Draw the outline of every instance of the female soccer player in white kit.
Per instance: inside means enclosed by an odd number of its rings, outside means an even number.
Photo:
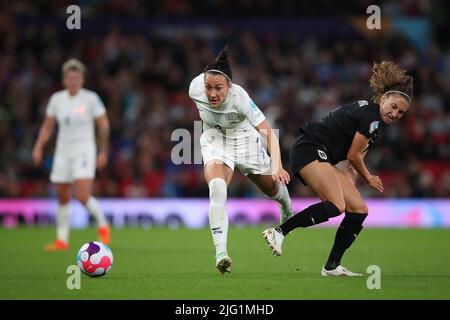
[[[70,225],[70,212],[69,203],[72,192],[72,184],[75,184],[76,197],[86,208],[89,213],[96,219],[98,226],[99,240],[106,244],[110,243],[110,234],[108,224],[98,202],[91,194],[92,186],[95,175],[96,166],[101,170],[107,162],[109,131],[109,123],[104,105],[96,93],[83,88],[85,68],[81,62],[75,59],[69,59],[62,67],[63,84],[66,89],[55,93],[51,96],[46,111],[46,115],[32,153],[34,164],[38,165],[42,162],[43,147],[52,135],[56,121],[58,125],[58,133],[55,153],[50,177],[50,181],[56,185],[58,204],[56,219],[57,233],[57,239],[52,243],[45,246],[46,251],[65,250],[69,248],[68,244]],[[98,128],[99,138],[99,152],[97,157],[94,121]]]
[[[204,162],[204,174],[209,187],[210,204],[209,209],[209,221],[216,252],[216,267],[222,273],[231,272],[231,260],[228,254],[227,249],[228,217],[226,211],[227,187],[231,180],[235,167],[252,180],[265,195],[279,202],[282,212],[281,221],[287,220],[292,214],[292,205],[286,185],[290,179],[289,175],[282,167],[279,143],[271,127],[260,110],[254,103],[243,88],[231,82],[232,74],[228,59],[227,46],[219,54],[216,59],[205,68],[203,73],[192,80],[189,89],[189,95],[199,109],[200,116],[203,122],[203,133],[200,139],[201,149]],[[262,146],[260,132],[267,138],[267,145],[270,157]]]

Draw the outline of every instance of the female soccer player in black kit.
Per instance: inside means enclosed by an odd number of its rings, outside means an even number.
[[[357,276],[362,274],[353,273],[341,266],[340,262],[345,250],[349,248],[363,228],[363,222],[368,214],[368,208],[355,186],[356,172],[371,187],[383,193],[382,180],[369,172],[363,161],[366,151],[377,138],[385,126],[399,120],[410,107],[413,88],[413,78],[405,74],[405,71],[393,63],[384,61],[380,64],[374,64],[370,84],[376,94],[372,97],[373,103],[362,100],[337,108],[319,122],[308,123],[300,127],[301,133],[295,141],[290,151],[290,159],[292,172],[314,191],[322,201],[305,209],[277,227],[264,230],[263,235],[274,255],[279,256],[282,252],[281,247],[284,237],[294,229],[319,224],[339,215],[345,211],[345,216],[337,231],[333,247],[326,263],[321,272],[322,276]],[[342,160],[348,160],[343,169],[335,166]]]

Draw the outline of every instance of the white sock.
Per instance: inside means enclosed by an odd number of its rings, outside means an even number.
[[[227,248],[228,218],[226,210],[227,188],[226,182],[220,178],[213,178],[209,183],[209,194],[210,198],[209,215],[210,226],[213,240],[216,250],[216,255],[223,253],[227,253]]]
[[[68,243],[69,238],[70,226],[70,204],[68,203],[63,205],[59,204],[58,205],[56,219],[57,239],[62,241],[66,243]]]
[[[92,196],[90,196],[85,206],[88,212],[96,219],[98,227],[103,227],[108,225],[108,224],[104,215],[103,211],[102,211],[98,202],[97,199]]]
[[[276,201],[280,204],[282,211],[282,215],[289,215],[289,217],[292,213],[292,203],[287,187],[283,184],[279,182],[277,183],[278,187],[278,190],[276,194],[270,198]]]

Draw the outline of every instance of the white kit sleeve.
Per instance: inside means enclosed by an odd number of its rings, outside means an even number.
[[[242,112],[245,116],[251,125],[255,127],[262,123],[265,119],[265,116],[249,96],[247,92],[244,89],[240,88],[242,97],[241,102],[239,106]]]
[[[106,113],[106,109],[98,94],[94,93],[93,95],[91,104],[92,108],[92,114],[94,118],[97,118],[105,114]]]

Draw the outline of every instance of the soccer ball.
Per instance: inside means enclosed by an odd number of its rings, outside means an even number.
[[[82,272],[89,276],[93,277],[97,277],[102,276],[109,272],[112,266],[113,262],[113,256],[112,252],[109,247],[101,242],[95,241],[84,244],[80,249],[77,255],[77,263]]]

